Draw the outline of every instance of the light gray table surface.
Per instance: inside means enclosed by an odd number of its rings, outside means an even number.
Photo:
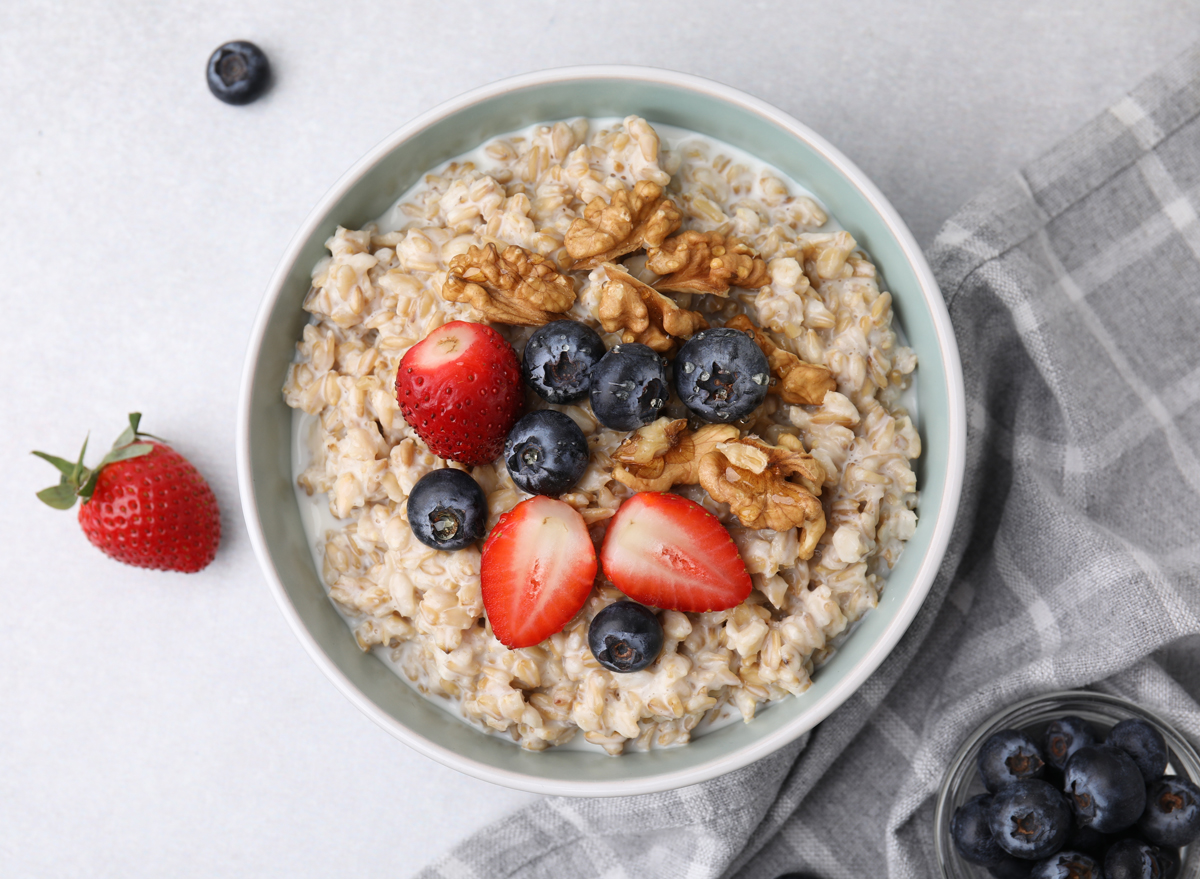
[[[41,3],[0,2],[0,246],[4,252],[2,357],[0,623],[0,874],[6,877],[409,876],[474,830],[535,798],[460,775],[407,749],[355,710],[309,660],[273,602],[250,546],[238,502],[234,447],[236,396],[247,338],[263,289],[285,245],[318,198],[355,160],[397,126],[451,96],[510,74],[578,63],[634,63],[677,69],[722,81],[778,105],[827,137],[872,176],[925,245],[957,206],[1085,122],[1200,35],[1200,8],[1182,0],[1005,0],[984,4],[938,0],[846,2],[462,3],[327,4],[303,0]],[[222,505],[224,540],[215,563],[198,575],[145,572],[109,561],[86,543],[71,514],[55,513],[33,497],[57,477],[30,449],[72,456],[90,429],[95,450],[107,447],[133,409],[145,412],[144,429],[168,437],[207,475]],[[260,43],[276,68],[276,86],[264,100],[243,109],[220,104],[205,89],[204,62],[218,44],[239,37]]]

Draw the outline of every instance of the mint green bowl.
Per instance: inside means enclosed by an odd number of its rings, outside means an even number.
[[[728,87],[695,77],[647,67],[571,67],[520,76],[463,94],[402,127],[351,168],[314,209],[286,251],[263,299],[250,342],[240,391],[238,457],[242,504],[254,548],[284,615],[315,662],[356,706],[411,748],[458,770],[493,783],[544,794],[602,796],[648,793],[696,783],[734,770],[769,754],[809,730],[847,699],[883,661],[914,618],[930,587],[948,542],[962,483],[965,441],[965,410],[960,363],[948,315],[933,276],[906,226],[876,188],[851,162],[819,136],[776,108]],[[599,753],[559,749],[534,754],[469,727],[420,697],[373,655],[362,652],[325,593],[311,559],[291,481],[291,413],[280,392],[307,315],[300,306],[310,286],[310,268],[325,254],[323,243],[339,225],[356,228],[378,216],[428,170],[494,136],[543,120],[631,115],[710,135],[750,152],[809,188],[875,260],[894,298],[896,316],[919,360],[916,382],[923,453],[917,468],[920,492],[919,525],[892,574],[877,608],[868,613],[803,695],[767,707],[750,723],[724,726],[682,747],[611,757]]]

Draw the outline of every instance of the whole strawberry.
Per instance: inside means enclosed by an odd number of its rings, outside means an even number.
[[[40,500],[57,509],[70,509],[79,498],[83,501],[77,517],[87,539],[110,557],[133,566],[190,573],[201,570],[213,560],[220,540],[220,520],[215,495],[195,467],[177,452],[153,436],[139,432],[140,413],[130,413],[130,424],[94,470],[83,466],[87,440],[75,463],[39,451],[32,452],[61,470],[60,483],[37,493]],[[136,441],[145,436],[151,441]]]
[[[487,463],[499,457],[506,437],[519,417],[524,402],[519,361],[511,345],[495,330],[483,324],[455,321],[438,328],[404,354],[396,374],[396,397],[404,418],[435,455],[470,466]]]

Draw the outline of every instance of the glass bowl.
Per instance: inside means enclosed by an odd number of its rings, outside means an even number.
[[[977,770],[977,756],[984,741],[999,730],[1016,729],[1025,732],[1040,744],[1049,722],[1067,715],[1080,716],[1105,735],[1117,722],[1138,717],[1152,723],[1163,735],[1169,752],[1167,775],[1180,775],[1196,783],[1200,777],[1200,756],[1184,738],[1166,721],[1155,713],[1120,698],[1090,691],[1060,691],[1029,698],[1009,706],[991,717],[969,735],[952,759],[942,782],[935,808],[935,855],[944,879],[991,879],[987,868],[970,863],[961,857],[951,838],[950,822],[955,810],[972,797],[986,792]],[[1200,846],[1193,845],[1180,849],[1181,868],[1176,879],[1200,879]]]

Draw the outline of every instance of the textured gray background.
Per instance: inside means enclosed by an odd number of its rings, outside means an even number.
[[[403,879],[474,829],[533,798],[461,776],[409,751],[354,710],[305,656],[273,604],[245,536],[234,471],[235,401],[245,343],[265,283],[290,236],[325,189],[367,149],[409,118],[465,90],[518,72],[577,63],[640,63],[705,75],[775,103],[826,136],[871,175],[926,245],[943,219],[974,193],[1050,147],[1198,37],[1200,9],[1182,0],[1076,0],[974,4],[944,0],[825,3],[447,3],[332,4],[315,2],[21,3],[0,0],[0,245],[4,254],[0,473],[0,874],[11,877],[322,876],[370,871]],[[197,576],[143,572],[108,561],[86,544],[71,516],[43,508],[32,495],[57,477],[30,449],[73,455],[87,430],[105,448],[134,408],[145,412],[144,428],[169,438],[207,474],[223,507],[224,542],[215,564]],[[265,100],[243,109],[224,106],[207,94],[202,69],[213,47],[237,37],[257,41],[272,57],[277,85]]]

